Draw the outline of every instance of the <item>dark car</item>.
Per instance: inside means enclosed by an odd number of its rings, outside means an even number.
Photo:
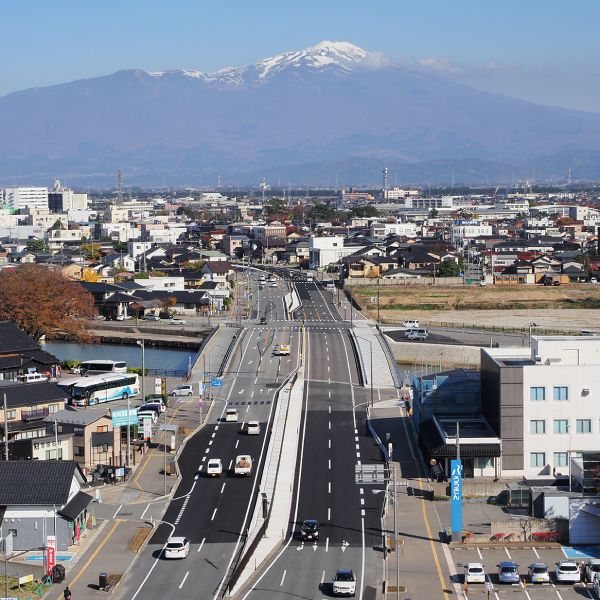
[[[267,318],[265,317],[261,317],[260,322],[261,325],[263,325],[267,324]]]
[[[319,536],[319,521],[312,519],[308,519],[303,521],[300,531],[300,535],[302,540],[318,540]]]

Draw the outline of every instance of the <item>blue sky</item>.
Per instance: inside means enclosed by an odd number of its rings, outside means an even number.
[[[0,95],[16,90],[101,75],[128,68],[163,70],[182,67],[210,71],[224,67],[245,65],[274,54],[306,47],[322,40],[349,41],[369,50],[382,52],[393,60],[433,71],[483,89],[542,103],[600,112],[600,55],[597,34],[600,17],[600,3],[592,0],[506,0],[502,2],[429,0],[419,2],[400,0],[303,0],[295,3],[290,0],[118,0],[20,0],[4,7],[2,30],[3,56],[0,60]]]

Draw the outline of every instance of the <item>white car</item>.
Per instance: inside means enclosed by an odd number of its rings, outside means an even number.
[[[278,345],[274,346],[273,350],[273,354],[277,356],[288,356],[290,353],[290,346],[286,344],[280,344],[282,345]]]
[[[247,435],[260,435],[261,430],[259,421],[248,421],[247,428]]]
[[[545,563],[539,562],[530,565],[528,571],[529,578],[531,583],[549,583],[550,579],[548,567]]]
[[[172,325],[185,325],[186,323],[187,322],[183,319],[179,318],[171,318],[170,323]]]
[[[207,466],[207,475],[211,477],[220,477],[223,472],[223,468],[221,459],[217,458],[213,458],[208,461]]]
[[[579,566],[577,562],[573,560],[562,560],[556,563],[556,571],[555,571],[557,583],[579,583],[581,579],[581,575]]]
[[[164,555],[165,559],[183,559],[188,556],[190,548],[190,540],[184,537],[175,537],[173,536],[168,539]]]
[[[408,319],[403,322],[402,325],[405,329],[410,329],[419,328],[419,321],[416,319]]]
[[[337,596],[355,596],[356,590],[356,577],[351,569],[339,569],[336,574],[333,580],[333,594]]]
[[[228,408],[226,411],[225,417],[225,421],[228,422],[237,422],[238,420],[238,413],[236,409],[232,408]]]
[[[191,384],[184,384],[174,387],[169,393],[169,395],[174,396],[193,396],[193,388]]]
[[[482,563],[474,562],[469,562],[465,567],[465,583],[485,583],[485,572]]]
[[[137,414],[139,422],[142,426],[145,419],[150,419],[153,425],[157,422],[158,418],[158,413],[154,410],[149,408],[144,410],[138,410]]]
[[[596,577],[596,574],[600,573],[600,559],[591,559],[585,564],[584,573],[584,579],[588,582],[593,583]]]
[[[277,288],[278,286],[279,285],[275,282],[271,282],[270,284],[269,282],[269,287],[273,288]]]

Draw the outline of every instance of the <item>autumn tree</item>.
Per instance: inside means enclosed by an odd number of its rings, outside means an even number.
[[[78,340],[84,340],[90,337],[86,321],[96,314],[93,297],[79,284],[66,278],[60,273],[39,265],[27,264],[14,269],[7,269],[0,271],[0,319],[11,321],[37,341],[45,335],[50,339],[61,331]]]
[[[100,279],[100,274],[89,267],[85,267],[82,271],[81,280],[87,282],[98,282]]]

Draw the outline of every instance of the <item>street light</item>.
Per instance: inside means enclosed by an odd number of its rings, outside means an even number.
[[[396,479],[396,468],[394,463],[390,462],[392,486],[393,486],[393,491],[385,489],[375,489],[371,490],[373,494],[385,493],[394,506],[394,539],[396,555],[396,596],[397,600],[401,599],[400,598],[399,571],[400,564],[399,559],[398,529],[397,522],[397,502]]]
[[[373,393],[373,349],[371,340],[358,335],[354,334],[356,338],[361,339],[369,343],[370,349],[370,404],[372,408],[374,404]],[[352,306],[351,309],[352,311]]]
[[[128,395],[127,400],[127,467],[130,467],[131,453],[130,444],[131,446],[131,435],[130,412],[130,399]],[[145,386],[144,381],[145,377],[145,339],[135,341],[137,342],[135,343],[141,347],[142,355],[141,383],[142,399],[143,403],[145,400]]]

